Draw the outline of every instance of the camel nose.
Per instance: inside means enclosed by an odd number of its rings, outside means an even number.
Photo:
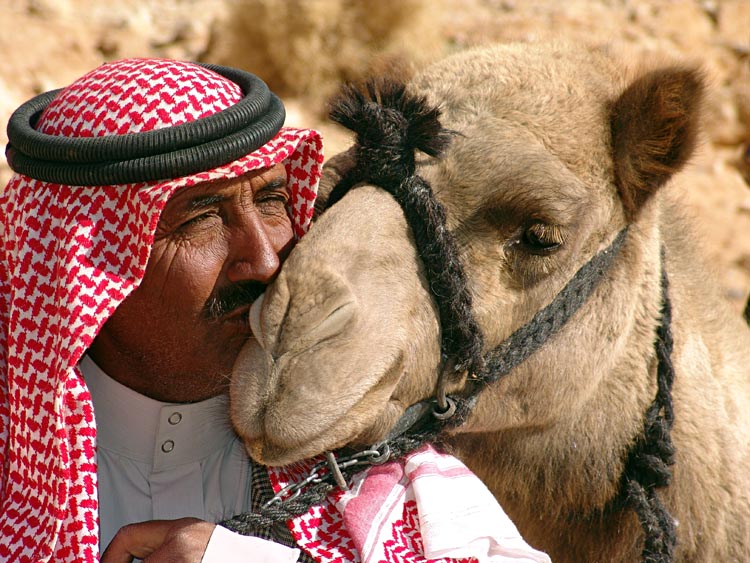
[[[354,326],[357,315],[357,301],[349,286],[341,275],[326,267],[307,267],[283,268],[278,277],[252,306],[250,312],[250,322],[253,333],[260,346],[275,359],[285,354],[305,350],[324,340],[330,339]]]

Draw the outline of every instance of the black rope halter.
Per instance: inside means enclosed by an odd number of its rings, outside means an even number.
[[[384,441],[360,452],[340,452],[337,460],[332,454],[313,468],[306,482],[290,485],[255,513],[240,515],[221,524],[235,531],[250,534],[281,519],[289,519],[320,503],[331,490],[348,482],[362,467],[405,455],[428,442],[438,441],[443,430],[464,424],[482,390],[512,371],[557,333],[593,293],[614,262],[627,237],[627,227],[618,233],[610,244],[582,266],[555,298],[496,348],[483,356],[484,339],[472,311],[472,301],[455,241],[446,226],[445,210],[435,197],[428,182],[416,174],[416,150],[438,158],[450,142],[451,133],[440,126],[438,109],[429,105],[425,99],[408,94],[404,85],[370,83],[363,92],[350,86],[331,113],[332,119],[357,133],[354,149],[355,165],[345,173],[330,194],[327,207],[337,203],[351,188],[363,183],[374,184],[390,193],[403,209],[439,311],[443,365],[438,380],[436,397],[410,406]],[[631,448],[622,478],[620,495],[612,504],[635,509],[646,536],[642,556],[647,563],[670,563],[675,545],[674,522],[656,495],[656,489],[668,485],[674,452],[669,433],[673,419],[670,393],[674,374],[670,358],[672,346],[670,325],[671,315],[666,274],[662,269],[663,318],[657,334],[658,390],[656,399],[647,412],[643,437]],[[446,381],[467,374],[469,383],[461,393],[445,396]]]
[[[261,79],[250,73],[229,67],[198,63],[204,67],[236,83],[242,90],[243,98],[232,106],[209,116],[174,126],[138,133],[92,137],[65,137],[45,134],[34,129],[42,112],[62,90],[58,89],[38,95],[22,105],[12,114],[7,127],[9,142],[5,150],[8,163],[14,171],[38,180],[60,184],[79,186],[114,185],[170,179],[205,171],[231,162],[260,148],[277,134],[285,119],[284,106]]]

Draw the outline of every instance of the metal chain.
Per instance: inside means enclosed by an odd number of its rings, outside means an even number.
[[[326,459],[318,462],[310,469],[306,477],[300,481],[288,484],[280,490],[262,506],[266,508],[275,505],[282,505],[298,497],[308,485],[327,482],[344,490],[349,490],[349,484],[343,476],[343,471],[352,467],[380,465],[389,460],[391,455],[390,448],[387,443],[382,442],[372,446],[368,449],[360,451],[350,455],[337,458],[333,452],[326,452]]]

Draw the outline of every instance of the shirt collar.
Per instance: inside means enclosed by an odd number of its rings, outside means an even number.
[[[97,447],[152,466],[152,471],[159,471],[202,460],[218,450],[224,449],[232,441],[238,439],[231,427],[228,414],[228,396],[222,395],[194,403],[166,403],[151,399],[117,382],[101,370],[89,356],[85,354],[79,365],[92,397],[97,427]]]

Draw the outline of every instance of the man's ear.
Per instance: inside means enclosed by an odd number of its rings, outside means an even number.
[[[681,67],[669,67],[649,72],[634,80],[611,106],[610,118],[615,178],[628,220],[632,220],[647,199],[688,161],[694,150],[698,133],[698,119],[704,88],[703,74],[697,69]]]

